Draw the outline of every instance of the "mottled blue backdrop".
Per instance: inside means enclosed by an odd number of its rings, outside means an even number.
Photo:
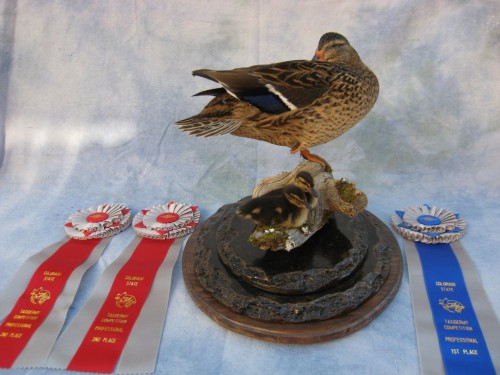
[[[64,236],[63,223],[71,212],[106,202],[126,202],[134,211],[171,200],[200,205],[204,220],[221,206],[246,196],[260,179],[293,168],[300,160],[286,149],[252,140],[229,136],[212,139],[197,139],[180,132],[174,122],[198,112],[208,99],[191,97],[195,92],[213,87],[208,81],[190,76],[196,68],[220,69],[312,57],[320,35],[331,30],[344,34],[379,78],[381,89],[377,105],[363,121],[339,139],[313,149],[332,163],[335,176],[351,178],[369,196],[369,210],[387,223],[393,210],[424,202],[460,212],[469,224],[463,242],[474,262],[497,314],[500,309],[499,211],[500,207],[500,7],[498,1],[379,0],[375,3],[349,0],[330,1],[167,1],[56,1],[2,0],[0,28],[0,161],[0,292],[26,258]],[[333,342],[308,346],[280,345],[258,341],[224,330],[203,314],[192,302],[185,287],[179,262],[174,271],[171,298],[157,366],[157,374],[294,374],[317,373],[356,374],[418,374],[418,358],[406,268],[401,289],[390,307],[365,329]],[[132,229],[115,238],[97,265],[87,274],[71,313],[81,307],[99,274],[134,237]],[[53,373],[45,370],[0,370],[2,374]]]

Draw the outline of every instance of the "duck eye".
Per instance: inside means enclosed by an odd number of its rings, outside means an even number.
[[[342,46],[343,46],[346,44],[342,41],[337,41],[331,44],[333,45],[330,45],[334,48]]]

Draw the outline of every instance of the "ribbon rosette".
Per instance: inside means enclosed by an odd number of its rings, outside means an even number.
[[[407,208],[401,211],[396,211],[392,216],[392,222],[399,234],[408,239],[430,244],[454,242],[462,237],[466,226],[465,222],[459,215],[444,209],[437,209],[426,204],[421,206],[416,206]]]
[[[129,226],[131,222],[131,213],[129,208],[124,204],[107,204],[91,207],[85,210],[80,210],[69,216],[68,221],[64,226],[67,234],[74,239],[84,240],[109,237],[123,230]]]
[[[133,222],[134,229],[139,236],[154,239],[168,239],[181,237],[193,232],[200,219],[200,213],[198,207],[187,205],[180,203],[171,202],[167,204],[154,206],[150,208],[142,210],[134,217]]]

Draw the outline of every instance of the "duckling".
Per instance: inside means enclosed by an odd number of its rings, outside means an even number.
[[[277,145],[290,147],[292,153],[300,152],[302,156],[311,161],[318,162],[327,168],[328,164],[324,159],[309,152],[310,147],[326,143],[342,135],[365,117],[374,105],[377,99],[379,88],[377,77],[364,63],[345,37],[338,33],[330,32],[322,36],[312,60],[298,60],[226,70],[213,70],[205,69],[195,70],[193,74],[219,83],[222,87],[201,92],[195,95],[206,95],[215,96],[199,114],[177,122],[180,129],[196,136],[207,137],[228,134],[260,140]]]
[[[295,177],[292,184],[300,188],[305,194],[307,201],[311,207],[311,209],[315,207],[317,203],[318,199],[318,193],[314,186],[314,180],[312,176],[309,172],[305,171],[300,171]],[[281,194],[282,192],[282,188],[277,188],[279,189],[272,190],[263,195],[272,194],[270,195]]]
[[[300,171],[296,176],[294,181],[294,185],[298,187],[305,192],[305,194],[307,201],[311,207],[311,209],[315,207],[318,201],[318,193],[314,186],[314,180],[310,173],[306,171]]]
[[[273,194],[266,194],[259,197],[253,198],[245,202],[238,207],[237,212],[241,216],[252,220],[257,224],[269,226],[279,225],[286,228],[294,228],[301,227],[306,221],[311,207],[306,198],[305,192],[295,185],[286,185],[284,188],[275,190]]]

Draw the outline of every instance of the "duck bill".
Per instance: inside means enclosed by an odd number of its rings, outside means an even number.
[[[312,59],[314,61],[326,61],[324,51],[320,50],[316,50],[314,55]]]

